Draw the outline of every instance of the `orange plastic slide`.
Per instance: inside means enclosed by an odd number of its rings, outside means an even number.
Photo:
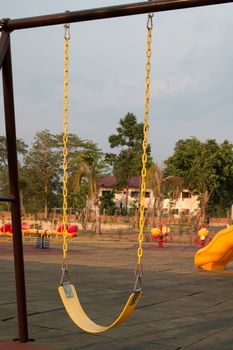
[[[205,247],[199,250],[195,255],[194,262],[197,267],[206,270],[224,270],[225,266],[233,259],[233,226],[232,226],[217,233],[209,244]]]

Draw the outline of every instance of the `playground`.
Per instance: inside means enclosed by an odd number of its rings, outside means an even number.
[[[208,237],[208,227],[205,223],[200,226],[194,243],[188,244],[173,243],[169,224],[157,222],[151,230],[151,241],[145,240],[145,210],[147,178],[150,87],[151,49],[154,13],[164,11],[232,2],[232,0],[186,0],[152,1],[106,7],[81,11],[74,11],[13,20],[5,18],[0,21],[1,38],[0,43],[0,66],[3,78],[3,94],[5,118],[7,161],[9,176],[9,194],[0,194],[0,201],[11,203],[11,222],[2,222],[0,229],[4,239],[0,241],[0,268],[2,280],[0,287],[0,349],[16,350],[77,349],[157,349],[161,350],[202,349],[232,349],[232,334],[233,304],[232,293],[233,227],[229,225],[213,237]],[[68,214],[68,169],[69,157],[68,126],[69,105],[68,90],[70,23],[148,13],[146,25],[146,59],[144,111],[141,146],[141,172],[139,213],[137,238],[134,242],[110,241],[81,241],[77,239],[78,225],[70,225]],[[32,227],[21,219],[17,153],[10,37],[12,31],[64,23],[64,86],[63,105],[62,220],[57,228],[47,227]],[[100,217],[97,194],[92,197],[96,215],[96,235],[100,234]],[[79,176],[88,176],[89,172],[84,170]],[[34,240],[26,240],[27,235],[34,236]],[[93,192],[97,185],[92,183]],[[204,214],[199,219],[205,221]]]
[[[119,349],[151,349],[155,350],[202,349],[232,349],[233,334],[232,330],[233,310],[232,287],[232,263],[228,264],[226,270],[220,272],[199,270],[194,267],[194,255],[200,247],[189,245],[168,244],[162,250],[154,243],[143,243],[144,259],[143,296],[135,312],[124,324],[106,333],[95,335],[86,333],[77,328],[67,316],[60,299],[57,290],[54,286],[59,282],[61,257],[59,243],[53,243],[50,249],[35,249],[35,243],[25,241],[24,246],[27,289],[27,309],[30,338],[34,338],[37,342],[29,344],[43,344],[54,349]],[[78,285],[79,295],[85,309],[97,323],[108,324],[121,309],[134,282],[135,248],[135,243],[117,242],[76,242],[70,243],[70,267],[74,281]],[[0,302],[1,328],[0,341],[18,338],[13,258],[11,242],[0,242],[1,260],[0,269],[3,282],[0,287]]]

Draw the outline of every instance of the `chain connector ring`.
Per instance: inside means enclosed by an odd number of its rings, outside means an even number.
[[[135,272],[136,277],[140,277],[140,279],[143,275],[143,273],[142,264],[140,263],[141,264],[137,264],[137,266]]]
[[[68,263],[68,259],[66,256],[64,259],[63,257],[62,266],[62,271],[68,271],[69,267]]]
[[[65,283],[70,283],[70,280],[68,270],[68,262],[67,258],[64,258],[62,264],[62,273],[60,281],[60,285],[63,285]],[[67,281],[65,282],[64,283],[65,276]]]
[[[143,274],[142,265],[141,262],[139,265],[138,263],[136,270],[135,269],[135,274],[136,278],[134,288],[134,292],[140,289],[141,291],[142,289],[142,278]]]

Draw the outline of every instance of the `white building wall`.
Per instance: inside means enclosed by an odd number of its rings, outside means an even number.
[[[199,202],[197,198],[197,196],[193,196],[190,198],[183,198],[180,196],[176,202],[172,207],[173,212],[178,211],[178,213],[174,215],[178,217],[179,217],[182,212],[185,213],[185,211],[187,215],[196,212],[194,211],[198,211],[199,206]],[[163,208],[169,210],[170,203],[169,199],[165,199],[163,204]]]
[[[197,196],[191,196],[191,198],[181,198],[185,195],[182,193],[188,193],[188,191],[183,191],[178,199],[175,204],[176,205],[172,205],[172,210],[177,212],[178,213],[173,216],[178,217],[179,217],[182,212],[186,212],[186,214],[189,214],[194,212],[198,210],[199,206],[199,202],[198,201]],[[138,190],[134,188],[129,188],[128,205],[129,209],[133,204],[133,207],[136,203],[138,207],[139,194],[140,195]],[[120,207],[120,203],[122,203],[123,208],[125,205],[126,193],[127,192],[123,191],[121,192],[115,193],[115,202],[117,207]],[[154,199],[153,192],[150,190],[146,190],[148,196],[149,194],[149,198],[145,198],[145,208],[153,208]],[[170,202],[169,199],[165,199],[163,205],[163,209],[169,211]],[[100,188],[99,191],[99,196],[103,195],[102,194],[102,191],[111,191],[111,189],[109,188]],[[136,197],[132,196],[132,191],[134,195],[136,191],[137,193],[138,191],[138,196]]]

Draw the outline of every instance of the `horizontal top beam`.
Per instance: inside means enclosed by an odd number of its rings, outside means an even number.
[[[62,24],[66,23],[79,22],[110,18],[135,15],[152,12],[158,12],[172,10],[189,8],[203,6],[214,5],[233,2],[233,0],[158,0],[154,1],[150,1],[113,6],[96,8],[77,11],[68,11],[61,13],[17,19],[4,19],[0,20],[0,31],[11,31],[23,29]]]

